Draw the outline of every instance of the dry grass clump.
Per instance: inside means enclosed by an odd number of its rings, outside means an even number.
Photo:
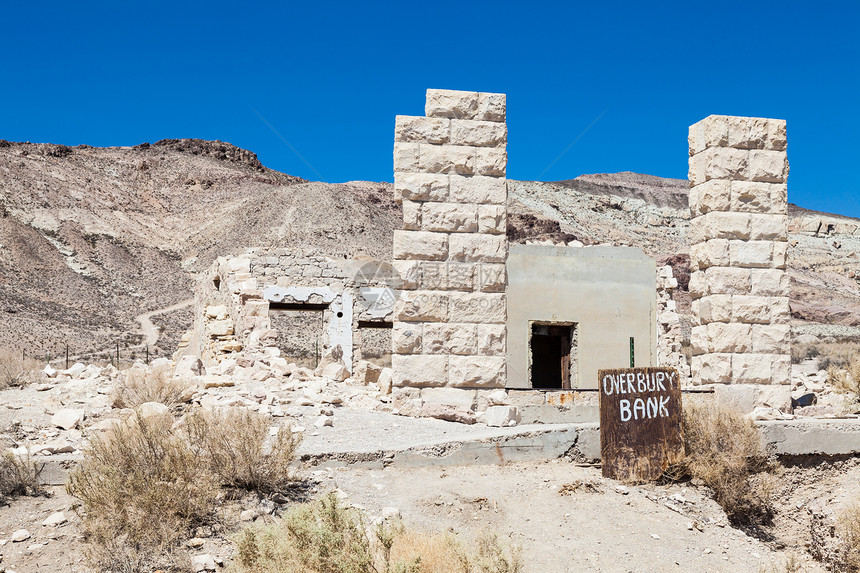
[[[199,410],[189,415],[186,420],[186,431],[194,451],[206,460],[210,471],[226,486],[259,491],[280,491],[295,479],[288,466],[293,460],[298,442],[288,427],[281,426],[269,444],[269,419],[243,408],[230,408],[223,410]]]
[[[0,456],[0,503],[5,502],[6,498],[15,495],[35,495],[41,493],[39,477],[43,468],[42,464],[32,461],[28,452],[27,456],[19,456],[7,451]]]
[[[834,571],[860,572],[860,503],[855,503],[848,506],[839,516],[836,529],[840,540],[839,552],[833,565]]]
[[[172,376],[169,368],[160,368],[153,370],[137,367],[132,367],[127,372],[124,380],[117,384],[112,395],[112,405],[116,408],[135,408],[146,402],[158,402],[171,407],[190,400],[193,394],[193,388],[190,382]]]
[[[827,370],[831,365],[840,368],[844,368],[851,362],[855,355],[860,354],[860,341],[852,340],[841,340],[837,341],[826,341],[802,344],[791,344],[792,363],[799,363],[806,359],[819,357],[819,368]]]
[[[67,491],[81,501],[83,526],[93,564],[105,570],[133,572],[175,568],[183,556],[179,548],[180,542],[194,527],[216,523],[216,503],[225,487],[273,490],[286,484],[289,474],[286,466],[292,458],[295,444],[291,436],[268,439],[268,423],[265,417],[250,412],[224,415],[192,413],[185,424],[176,423],[170,413],[142,416],[140,412],[92,439],[84,454],[84,460],[70,476]]]
[[[774,473],[781,467],[768,457],[761,444],[759,435],[753,423],[739,413],[713,405],[687,405],[683,411],[686,455],[682,468],[673,469],[675,477],[686,475],[703,483],[713,491],[714,498],[724,510],[732,523],[743,525],[755,525],[768,523],[773,515],[773,499],[775,495],[776,483]]]
[[[270,526],[252,526],[243,530],[236,539],[237,553],[232,573],[520,573],[524,567],[519,549],[504,547],[496,535],[486,534],[480,538],[473,549],[467,549],[450,535],[428,534],[409,531],[401,524],[367,527],[362,512],[342,506],[334,494],[329,494],[316,503],[296,507],[281,520]]]
[[[24,357],[20,350],[11,348],[0,348],[0,389],[4,389],[8,387],[22,386],[28,382],[40,368],[41,364],[38,360]]]

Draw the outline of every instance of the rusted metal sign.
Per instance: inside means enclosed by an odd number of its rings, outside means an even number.
[[[680,462],[684,455],[681,396],[678,371],[671,368],[646,368],[602,370],[598,371],[598,380],[600,399],[600,425],[602,472],[603,476],[629,482],[656,480],[670,465]]]

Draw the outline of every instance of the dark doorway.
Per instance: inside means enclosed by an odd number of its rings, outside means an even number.
[[[533,388],[548,389],[571,389],[571,351],[574,344],[574,325],[567,325],[532,323],[530,349],[531,359],[530,363],[531,377],[531,384]]]
[[[281,356],[291,363],[312,368],[317,366],[323,350],[324,312],[329,306],[325,304],[299,304],[270,302],[269,313],[271,327],[278,332],[276,346],[281,350]]]

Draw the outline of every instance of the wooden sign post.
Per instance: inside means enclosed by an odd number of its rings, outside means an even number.
[[[674,368],[645,368],[602,370],[598,371],[598,383],[600,399],[600,425],[602,472],[603,476],[629,482],[655,481],[669,466],[680,462],[685,454],[682,427],[682,410],[679,374]]]

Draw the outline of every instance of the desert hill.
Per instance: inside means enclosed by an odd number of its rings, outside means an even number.
[[[31,355],[58,354],[68,344],[73,355],[111,347],[120,339],[123,348],[141,342],[136,316],[189,300],[195,275],[220,255],[242,252],[246,247],[274,246],[338,257],[390,258],[393,231],[403,221],[389,183],[354,182],[334,184],[305,181],[264,167],[253,153],[219,141],[163,140],[153,144],[111,148],[77,147],[0,141],[0,347],[22,348]],[[671,261],[683,275],[687,224],[686,181],[630,173],[585,175],[556,183],[509,181],[510,201],[509,235],[513,241],[539,240],[636,245],[658,259]],[[860,272],[855,254],[860,247],[859,220],[792,208],[790,270],[793,283],[792,310],[798,322],[815,321],[849,326],[860,325]],[[191,318],[188,308],[154,316],[152,321],[165,332],[154,354],[168,354]]]

